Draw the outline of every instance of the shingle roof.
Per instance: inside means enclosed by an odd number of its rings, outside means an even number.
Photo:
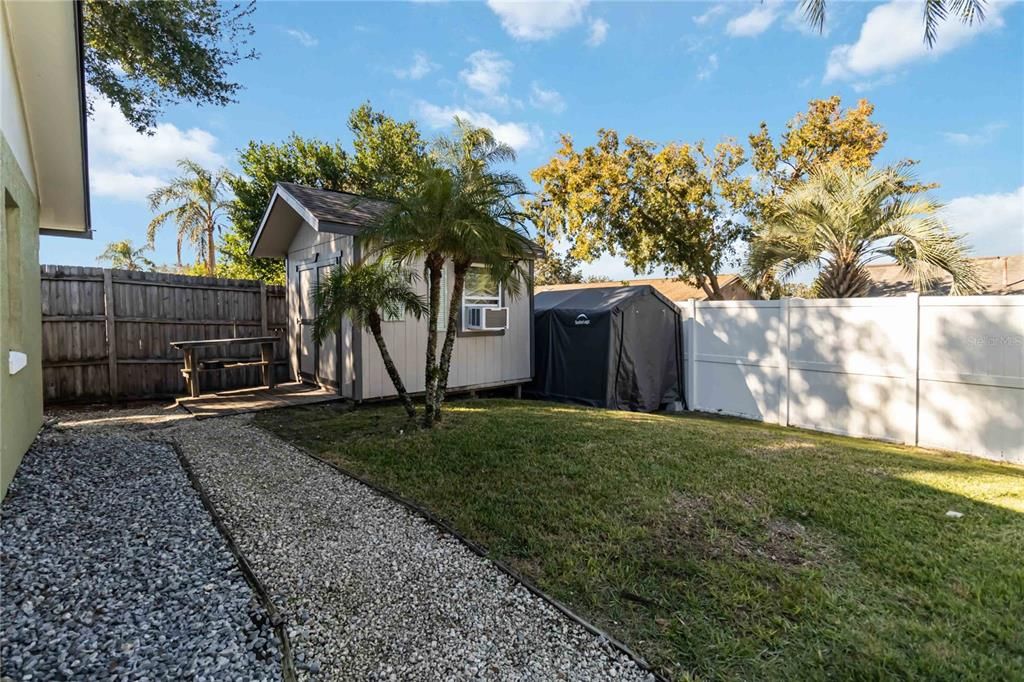
[[[273,243],[264,245],[264,230],[279,206],[289,205],[292,211],[317,230],[345,234],[357,234],[361,229],[369,227],[384,219],[395,206],[391,202],[350,193],[316,188],[289,182],[278,182],[266,212],[250,246],[249,253],[260,257],[279,257],[283,255],[282,249],[290,242],[297,228],[295,224],[277,223],[270,228],[270,233],[278,229],[277,239],[268,239]],[[537,243],[523,237],[524,256],[539,258],[544,257],[544,251]]]
[[[1024,254],[1010,256],[984,257],[972,259],[982,279],[983,289],[980,293],[989,295],[1024,294]],[[873,282],[870,296],[892,296],[903,295],[915,291],[911,277],[899,264],[870,265],[866,269]],[[926,295],[947,295],[951,284],[951,279],[948,275],[940,278],[936,286]]]
[[[385,217],[394,205],[389,202],[349,193],[315,188],[288,182],[279,182],[278,185],[295,199],[318,220],[359,227],[366,227]]]

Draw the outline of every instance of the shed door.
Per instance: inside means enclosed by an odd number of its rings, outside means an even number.
[[[319,383],[335,386],[338,379],[337,363],[338,359],[338,338],[336,333],[330,333],[317,348],[317,378]],[[325,281],[336,264],[330,263],[316,268],[317,281],[321,283]],[[312,325],[310,325],[310,335],[312,335]]]
[[[313,335],[313,324],[315,317],[315,308],[313,296],[317,280],[317,269],[313,268],[299,269],[298,275],[299,285],[298,289],[299,307],[299,336],[297,345],[299,370],[301,380],[316,382],[317,351]]]

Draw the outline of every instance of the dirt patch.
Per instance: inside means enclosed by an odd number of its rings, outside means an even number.
[[[657,532],[671,551],[687,551],[709,559],[736,557],[745,559],[767,561],[785,566],[800,567],[826,564],[833,555],[832,546],[818,533],[799,522],[785,517],[760,513],[757,501],[750,498],[726,496],[715,499],[707,496],[689,496],[677,492],[671,497],[669,518]]]

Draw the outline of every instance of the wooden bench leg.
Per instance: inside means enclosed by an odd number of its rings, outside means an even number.
[[[186,379],[186,383],[189,393],[192,398],[198,398],[200,395],[199,376],[199,372],[195,362],[194,349],[189,348],[185,350],[185,367],[188,371]]]
[[[269,389],[273,389],[275,385],[275,381],[273,367],[273,343],[261,343],[260,345],[261,363],[262,361],[261,369],[263,382]]]

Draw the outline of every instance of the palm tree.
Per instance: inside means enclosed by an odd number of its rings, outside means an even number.
[[[939,23],[947,18],[951,13],[956,16],[964,23],[973,24],[975,20],[980,21],[985,20],[985,10],[988,0],[926,0],[923,4],[923,19],[925,27],[924,39],[929,48],[933,48],[937,37],[937,30]],[[802,0],[801,6],[807,21],[819,32],[823,31],[826,18],[827,5],[829,0]]]
[[[348,266],[342,265],[333,269],[325,280],[313,290],[317,313],[314,323],[314,338],[318,344],[338,329],[343,318],[348,317],[355,327],[369,329],[379,349],[385,368],[410,419],[415,418],[415,409],[399,373],[388,350],[382,333],[381,322],[384,317],[397,318],[409,312],[419,320],[426,311],[426,305],[422,297],[414,291],[413,285],[416,275],[413,271],[404,269],[397,263],[385,259]]]
[[[937,215],[940,205],[920,194],[906,192],[915,182],[906,164],[875,170],[856,170],[830,164],[814,171],[808,181],[783,195],[779,206],[765,228],[752,240],[748,277],[754,280],[775,269],[783,283],[803,268],[817,266],[820,271],[812,289],[818,296],[828,298],[858,297],[869,294],[872,282],[864,266],[881,258],[894,258],[911,275],[918,291],[926,290],[941,271],[952,276],[951,295],[973,293],[979,289],[978,275],[968,256],[963,237],[952,233]]]
[[[123,240],[109,243],[103,253],[96,260],[100,262],[109,262],[113,268],[139,272],[145,268],[152,270],[156,268],[155,264],[143,255],[151,248],[148,244],[136,249],[130,240]]]
[[[512,297],[517,295],[526,276],[521,259],[528,245],[522,214],[516,205],[516,199],[526,192],[522,181],[515,175],[494,170],[493,165],[515,159],[514,151],[507,145],[497,142],[490,130],[475,128],[456,118],[456,136],[450,139],[442,138],[435,144],[430,158],[419,167],[413,191],[399,202],[390,217],[364,234],[368,242],[402,261],[423,257],[429,283],[428,306],[428,333],[425,363],[425,399],[424,426],[430,427],[440,416],[457,330],[458,315],[467,272],[471,264],[478,263],[486,267],[494,281],[502,283]],[[452,262],[454,275],[444,342],[439,359],[437,352],[437,325],[440,307],[442,273],[448,260]]]
[[[178,161],[178,167],[184,171],[182,175],[172,180],[170,184],[156,189],[148,197],[151,210],[156,211],[166,205],[170,205],[168,209],[154,217],[147,229],[148,240],[151,245],[159,228],[172,219],[177,225],[177,263],[180,267],[182,245],[186,241],[196,249],[197,263],[205,261],[208,276],[214,276],[216,266],[214,235],[219,230],[221,215],[228,210],[230,203],[225,197],[230,174],[224,168],[211,173],[197,163],[187,159]]]

